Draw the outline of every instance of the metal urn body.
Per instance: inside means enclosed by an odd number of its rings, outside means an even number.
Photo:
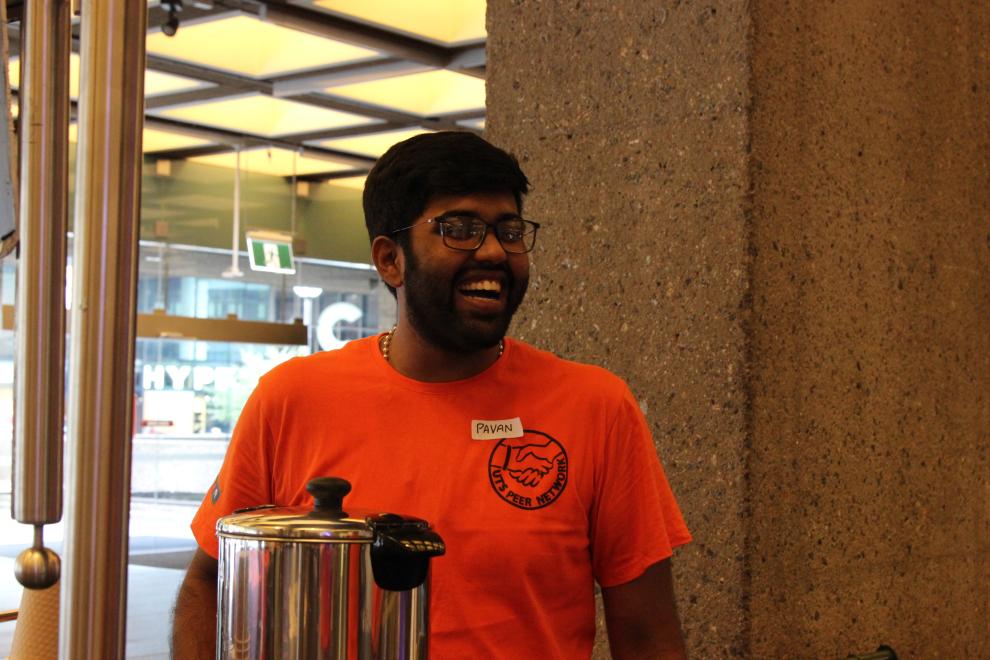
[[[345,512],[341,503],[351,486],[340,478],[313,479],[306,487],[314,495],[315,507],[278,508],[267,506],[233,513],[217,522],[219,546],[217,658],[241,659],[330,660],[385,660],[426,659],[428,654],[429,559],[445,552],[443,541],[423,520],[389,513]]]

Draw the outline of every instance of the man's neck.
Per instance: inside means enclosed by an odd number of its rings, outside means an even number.
[[[442,349],[425,340],[401,321],[388,344],[388,360],[391,366],[404,376],[424,382],[447,382],[461,380],[477,375],[489,367],[499,358],[500,348],[496,346],[470,353],[453,352]]]

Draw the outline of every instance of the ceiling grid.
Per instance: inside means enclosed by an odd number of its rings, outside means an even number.
[[[233,167],[234,151],[267,153],[267,164],[257,171],[315,181],[334,179],[353,186],[390,144],[420,132],[435,130],[482,130],[485,110],[485,0],[437,0],[424,3],[405,0],[184,0],[151,0],[148,14],[145,153],[156,159],[181,159]],[[164,28],[172,16],[180,21],[172,37]],[[18,24],[11,25],[12,50],[18,50]],[[73,83],[78,91],[78,57],[73,55]],[[19,3],[7,1],[14,18]]]

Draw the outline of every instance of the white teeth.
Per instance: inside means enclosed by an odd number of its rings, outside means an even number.
[[[476,281],[465,284],[461,288],[466,291],[475,290],[491,291],[497,293],[501,291],[501,284],[496,281],[484,280],[486,281]]]

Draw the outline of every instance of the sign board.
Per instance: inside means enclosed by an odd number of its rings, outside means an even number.
[[[277,232],[259,231],[249,231],[246,235],[250,265],[251,270],[287,274],[295,273],[291,235]]]

